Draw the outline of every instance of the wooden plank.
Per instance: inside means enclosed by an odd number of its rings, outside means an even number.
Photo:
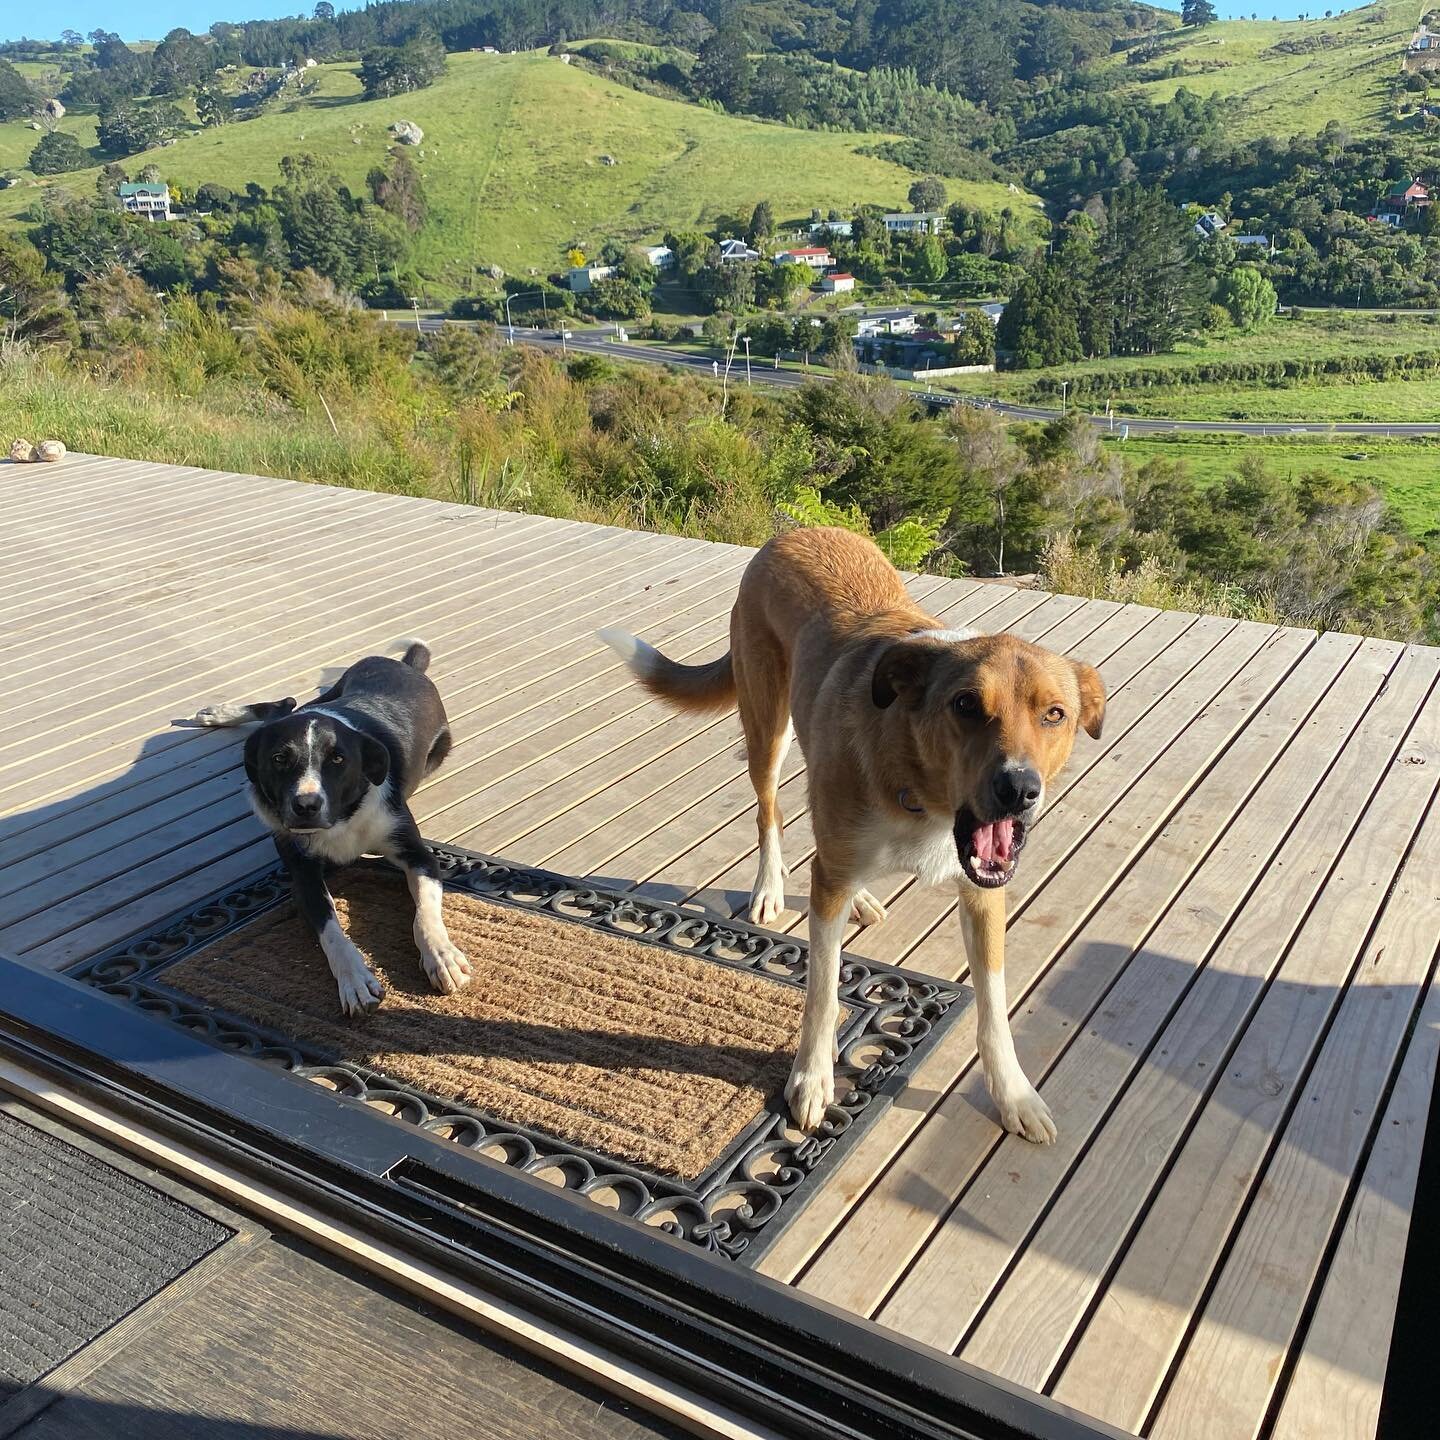
[[[555,1440],[677,1440],[683,1432],[515,1352],[304,1246],[269,1239],[180,1303],[46,1408],[21,1431],[26,1440],[193,1440],[201,1434],[369,1440],[400,1435],[454,1435],[461,1414],[464,1434],[495,1440],[527,1440],[541,1432]],[[361,1357],[382,1355],[384,1365],[365,1364]]]
[[[76,721],[90,734],[98,733],[111,716],[124,720],[139,698],[154,706],[165,702],[181,705],[217,676],[233,673],[233,663],[242,658],[248,663],[292,652],[297,641],[306,637],[318,620],[332,622],[342,615],[365,612],[367,593],[354,591],[348,606],[336,604],[328,586],[302,587],[260,633],[265,637],[258,650],[253,632],[237,640],[235,618],[197,619],[186,636],[192,654],[115,683],[98,679],[91,695],[69,693],[58,708],[16,719],[7,726],[7,738],[0,742],[0,773],[64,745],[73,738]],[[424,536],[398,544],[388,561],[376,564],[376,575],[389,575],[392,584],[413,580],[406,572],[407,565],[443,558],[433,538]],[[611,550],[623,550],[640,543],[581,535],[570,543],[566,564],[578,563],[578,554],[602,551],[602,565]],[[436,609],[439,597],[459,597],[477,582],[468,575],[426,595],[425,608]],[[463,561],[465,548],[463,537],[455,536],[454,564]],[[492,570],[481,583],[492,584]],[[523,566],[531,559],[525,556],[517,562]]]
[[[297,517],[271,546],[265,567],[250,567],[243,582],[207,567],[203,556],[187,552],[185,573],[168,593],[141,586],[139,594],[108,597],[104,608],[109,624],[84,614],[74,620],[76,630],[67,641],[55,630],[36,642],[29,666],[15,668],[15,683],[6,697],[5,711],[35,720],[75,704],[76,693],[92,692],[94,700],[137,675],[155,675],[179,655],[195,654],[242,629],[262,634],[283,623],[294,604],[294,592],[312,585],[320,591],[337,568],[354,575],[366,561],[384,563],[387,545],[392,556],[402,552],[402,540],[423,541],[429,531],[415,517],[384,533],[358,534],[355,522],[343,512],[315,517]],[[39,615],[55,615],[54,607],[46,607]]]
[[[1271,1440],[1328,1440],[1337,1435],[1369,1439],[1378,1433],[1379,1414],[1430,1102],[1440,1064],[1440,987],[1432,977],[1419,1017],[1356,1194],[1349,1207],[1340,1240],[1270,1435]]]
[[[979,1243],[967,1252],[972,1265],[947,1308],[947,1324],[963,1336],[987,1301],[992,1302],[957,1353],[970,1362],[1038,1389],[1045,1384],[1165,1162],[1204,1097],[1197,1079],[1216,1073],[1320,885],[1314,870],[1328,843],[1339,843],[1354,807],[1356,780],[1372,789],[1427,691],[1403,673],[1385,690],[1401,647],[1369,641],[1326,694],[1309,693],[1313,711],[1282,754],[1266,762],[1248,728],[1200,788],[1207,789],[1223,767],[1250,778],[1254,792],[1132,958],[1098,1010],[1075,1021],[1075,1039],[1042,1086],[1062,1132],[1055,1152],[1036,1160],[1003,1144],[962,1203],[966,1219],[980,1230]],[[1009,1171],[1008,1210],[987,1234],[999,1171]],[[1333,765],[1348,743],[1351,756],[1363,753],[1361,772]],[[1379,692],[1382,697],[1364,733],[1352,739],[1352,731]],[[932,1248],[919,1262],[930,1278],[939,1259]],[[1194,830],[1193,801],[1177,817]],[[1386,728],[1392,733],[1384,751],[1377,744]],[[1293,696],[1308,709],[1303,689]],[[1269,883],[1251,890],[1262,873]]]
[[[1418,776],[1403,758],[1418,743],[1428,752],[1440,715],[1432,704],[1420,711],[1420,719],[1368,807],[1357,840],[1343,846],[1277,975],[1251,1019],[1155,1196],[1052,1390],[1058,1397],[1129,1429],[1141,1424],[1158,1397],[1264,1167],[1274,1137],[1283,1125],[1344,985],[1348,983],[1359,942],[1331,944],[1331,936],[1365,936],[1429,800],[1429,775]],[[1414,924],[1414,914],[1390,908],[1387,925]],[[1410,650],[1406,661],[1420,665],[1424,652]],[[1287,1285],[1282,1266],[1275,1271],[1277,1285]],[[1105,1370],[1105,1384],[1097,1384],[1097,1365]],[[1364,1058],[1351,1054],[1350,1062],[1364,1068]]]
[[[1100,829],[1100,837],[1074,851],[1013,924],[1006,954],[1009,997],[1018,1037],[1025,1033],[1030,991],[1112,885],[1121,878],[1193,786],[1314,641],[1309,632],[1238,629],[1231,631],[1135,729],[1127,743],[1108,753],[1045,821],[1059,837]],[[949,1135],[992,1124],[989,1102],[976,1100],[975,1017],[972,1010],[951,1028],[918,1069],[912,1083],[924,1093],[934,1072],[941,1102],[847,1221],[833,1244],[798,1281],[804,1290],[866,1315],[879,1306],[943,1214],[945,1202],[967,1178],[968,1157],[950,1151]],[[1082,971],[1068,965],[1060,972],[1076,1003],[1090,991],[1103,988],[1112,969],[1093,958]],[[1020,1050],[1028,1070],[1043,1073],[1066,1034],[1046,1029]]]
[[[1153,1437],[1206,1440],[1217,1426],[1246,1439],[1259,1434],[1347,1194],[1351,1176],[1362,1163],[1372,1127],[1383,1107],[1390,1078],[1436,961],[1436,928],[1415,923],[1417,914],[1433,915],[1440,904],[1440,814],[1433,811],[1419,833],[1372,937],[1364,946],[1355,973],[1305,987],[1305,999],[1319,991],[1336,1014],[1270,1159],[1149,1430]],[[1381,860],[1391,848],[1378,839],[1362,865],[1346,856],[1330,888],[1365,890],[1370,907],[1390,876]],[[1427,726],[1423,716],[1406,745],[1406,762],[1426,765],[1433,777],[1440,760],[1440,713]],[[1410,833],[1411,810],[1391,802],[1387,838]],[[1232,1080],[1245,1072],[1238,1066],[1211,1104],[1226,1105],[1242,1087]],[[1327,928],[1327,943],[1336,949],[1337,926]]]
[[[485,543],[468,544],[465,536],[457,535],[446,549],[431,548],[428,558],[449,567],[456,578],[417,599],[412,577],[398,574],[345,605],[323,602],[296,606],[286,642],[265,650],[266,662],[256,667],[253,656],[236,655],[227,667],[206,671],[201,666],[161,696],[145,694],[149,716],[137,719],[133,702],[127,712],[118,708],[110,728],[77,721],[64,735],[53,732],[47,752],[61,759],[53,773],[35,762],[14,761],[9,777],[0,776],[0,804],[7,803],[16,790],[25,789],[30,799],[47,799],[75,781],[73,765],[63,764],[66,742],[83,744],[92,766],[82,777],[90,781],[130,761],[112,759],[114,750],[143,742],[147,755],[192,743],[195,732],[179,730],[160,735],[149,734],[156,712],[194,709],[204,695],[240,685],[249,693],[264,693],[275,686],[314,684],[305,667],[333,664],[337,645],[355,648],[356,621],[363,616],[368,633],[393,637],[400,626],[419,625],[450,612],[456,599],[506,584],[513,590],[520,575],[541,581],[554,566],[549,554],[555,545],[565,551],[566,563],[577,563],[592,541],[568,547],[564,535],[487,565],[480,579],[465,578],[462,562],[482,557]]]

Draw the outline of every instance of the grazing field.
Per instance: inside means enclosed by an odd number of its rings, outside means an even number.
[[[1157,56],[1143,64],[1127,65],[1123,53],[1111,63],[1140,78],[1132,88],[1156,102],[1170,99],[1181,86],[1203,96],[1218,93],[1239,99],[1242,111],[1232,131],[1236,138],[1317,133],[1333,118],[1357,136],[1392,131],[1398,123],[1390,90],[1423,7],[1384,0],[1344,14],[1301,21],[1231,20],[1203,27],[1176,30],[1162,41]],[[1177,61],[1184,71],[1179,75],[1162,74]]]
[[[952,378],[942,383],[948,388],[1017,403],[1053,404],[1059,398],[1061,382],[1068,382],[1070,395],[1091,410],[1101,411],[1110,400],[1116,413],[1194,419],[1337,420],[1413,421],[1440,413],[1440,377],[1400,378],[1356,374],[1290,378],[1261,373],[1262,368],[1291,362],[1354,361],[1373,356],[1378,362],[1440,351],[1440,315],[1310,310],[1278,318],[1253,334],[1233,332],[1198,337],[1163,355],[1098,359],[1059,366]],[[1207,380],[1192,377],[1193,366],[1222,366],[1236,373]]]
[[[466,289],[475,267],[497,264],[510,273],[555,271],[572,243],[593,252],[607,241],[654,238],[668,228],[707,226],[723,215],[748,213],[759,199],[769,199],[778,220],[809,216],[812,207],[850,209],[865,201],[900,206],[915,175],[900,166],[858,153],[881,136],[796,131],[645,95],[538,52],[514,55],[456,54],[448,57],[446,75],[433,88],[388,100],[364,101],[353,66],[318,66],[319,93],[252,120],[190,135],[167,148],[125,159],[132,172],[152,161],[188,191],[209,180],[242,190],[247,182],[275,183],[282,155],[313,152],[356,187],[384,156],[391,122],[413,120],[426,134],[415,156],[424,176],[432,217],[418,245],[417,266],[440,294]],[[1037,203],[999,184],[952,182],[953,197],[996,210]],[[23,126],[0,125],[0,166],[21,164],[38,136]],[[17,216],[32,204],[37,190],[30,182],[0,193],[0,219]],[[93,144],[93,118],[67,116],[61,126]],[[89,191],[95,174],[88,170],[61,177],[62,183]]]
[[[1243,458],[1258,457],[1279,474],[1295,479],[1308,471],[1325,470],[1348,479],[1366,481],[1380,488],[1411,532],[1420,537],[1440,530],[1440,440],[1388,441],[1350,436],[1344,439],[1259,438],[1244,436],[1178,435],[1110,441],[1114,449],[1137,467],[1154,458],[1182,462],[1202,481],[1215,481],[1234,472]]]

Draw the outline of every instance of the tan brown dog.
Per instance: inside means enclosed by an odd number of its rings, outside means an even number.
[[[1005,898],[1026,834],[1043,807],[1046,785],[1068,759],[1078,727],[1098,739],[1106,702],[1099,673],[1013,636],[946,629],[912,602],[894,568],[871,541],[843,529],[798,529],[766,544],[746,568],[732,613],[730,653],[705,665],[680,665],[624,631],[601,630],[647,690],[685,709],[723,709],[738,699],[751,777],[758,798],[759,866],[748,914],[759,925],[771,924],[785,905],[777,782],[793,732],[806,758],[816,850],[812,873],[807,1001],[798,1051],[786,1093],[794,1120],[807,1131],[818,1127],[833,1099],[840,946],[848,919],[874,924],[885,912],[864,885],[884,875],[908,871],[928,885],[959,883],[961,924],[978,1008],[978,1050],[1004,1128],[1041,1143],[1056,1138],[1050,1112],[1019,1066],[1010,1030],[1004,984]]]

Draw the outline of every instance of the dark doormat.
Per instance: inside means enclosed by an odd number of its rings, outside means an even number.
[[[203,1214],[41,1130],[0,1112],[0,1403],[43,1376],[102,1334],[229,1238],[231,1231]]]
[[[930,977],[848,957],[842,966],[837,1101],[815,1136],[794,1129],[782,1101],[803,999],[807,947],[790,937],[437,845],[447,892],[447,924],[476,971],[470,989],[450,998],[431,993],[414,954],[409,893],[380,862],[354,867],[333,882],[347,930],[388,985],[378,1013],[356,1022],[342,1019],[324,957],[296,920],[282,871],[272,870],[74,968],[70,973],[222,1045],[283,1066],[294,1074],[729,1257],[753,1263],[801,1208],[963,1007],[961,989]]]

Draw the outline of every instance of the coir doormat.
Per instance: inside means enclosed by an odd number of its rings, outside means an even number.
[[[782,1099],[803,1009],[806,947],[792,938],[438,845],[445,882],[447,927],[472,964],[471,987],[448,998],[430,990],[410,935],[413,911],[404,881],[379,862],[352,867],[331,882],[342,923],[387,986],[379,1011],[356,1021],[342,1017],[324,957],[295,914],[282,871],[269,871],[70,972],[186,1027],[465,1145],[731,1257],[754,1261],[798,1211],[959,1009],[960,991],[944,982],[849,957],[842,969],[837,1100],[819,1133],[809,1137],[791,1125]]]

